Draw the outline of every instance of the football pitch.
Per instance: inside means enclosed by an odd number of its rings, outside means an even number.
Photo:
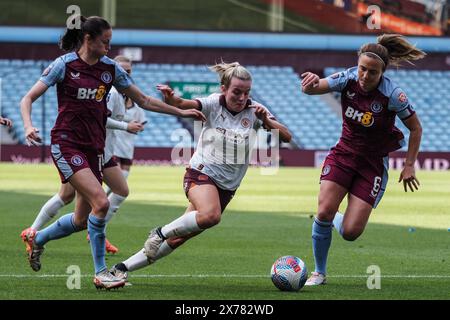
[[[42,258],[42,270],[36,274],[29,268],[24,248],[19,236],[21,230],[30,225],[41,207],[59,189],[59,176],[52,165],[16,165],[2,163],[0,167],[1,266],[0,271],[0,299],[137,299],[170,300],[249,299],[276,300],[361,299],[450,299],[450,218],[450,172],[417,172],[421,187],[419,191],[405,194],[402,185],[397,183],[399,171],[391,171],[388,188],[380,205],[373,213],[364,234],[354,242],[346,242],[334,231],[328,266],[328,284],[320,287],[306,287],[298,292],[280,292],[272,283],[269,275],[272,263],[282,255],[296,255],[306,263],[309,272],[314,270],[311,242],[311,216],[316,212],[319,169],[283,168],[275,175],[262,175],[259,168],[251,168],[226,211],[220,224],[188,242],[170,255],[151,266],[129,275],[132,286],[110,291],[97,291],[92,283],[93,275],[93,264],[85,231],[60,240],[48,243]],[[107,255],[108,266],[124,260],[141,248],[150,229],[169,222],[184,212],[187,202],[182,187],[183,167],[136,167],[132,171],[129,179],[130,195],[107,228],[107,238],[121,250],[115,255]],[[73,288],[72,274],[73,266],[80,269],[81,279],[79,288]],[[369,289],[376,281],[373,266],[380,269],[379,288]],[[72,211],[73,205],[61,209],[60,214]],[[345,201],[340,208],[345,209]]]

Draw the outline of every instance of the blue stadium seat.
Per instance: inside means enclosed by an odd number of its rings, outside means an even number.
[[[295,143],[307,149],[328,149],[335,144],[340,135],[342,121],[322,97],[304,95],[299,89],[300,77],[291,66],[248,66],[254,77],[252,98],[266,105],[275,116],[289,127],[293,134]],[[385,74],[405,90],[412,104],[416,109],[421,120],[424,130],[421,151],[450,151],[450,134],[447,129],[450,125],[450,71],[388,69]],[[52,61],[44,60],[14,60],[0,59],[0,76],[2,80],[2,99],[3,113],[15,122],[14,131],[20,142],[24,143],[22,122],[19,107],[20,99],[37,80],[42,72]],[[160,97],[159,92],[155,89],[156,84],[172,81],[184,81],[217,82],[218,76],[209,70],[206,65],[157,64],[135,63],[133,77],[136,83],[149,95]],[[145,131],[137,136],[136,146],[174,146],[178,141],[171,141],[171,133],[183,127],[178,118],[147,112],[149,123]],[[45,121],[46,130],[43,134],[48,137],[57,115],[57,102],[55,89],[52,88],[45,93],[45,104],[47,117]],[[42,98],[33,105],[33,123],[37,128],[42,128]],[[328,67],[323,70],[326,76],[344,70],[344,68]],[[397,120],[396,123],[408,138],[409,132],[401,122]],[[288,94],[280,95],[280,91]],[[50,138],[46,138],[47,145]],[[339,99],[338,95],[334,98]]]

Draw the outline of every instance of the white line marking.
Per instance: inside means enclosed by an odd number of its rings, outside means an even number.
[[[246,275],[232,274],[228,275],[224,274],[130,274],[130,278],[270,278],[270,275]],[[0,274],[0,278],[65,278],[74,275],[66,274]],[[450,279],[450,275],[381,275],[380,278],[399,278],[422,279],[430,278],[443,279]],[[369,274],[365,275],[327,275],[328,278],[366,278],[372,275]],[[81,277],[93,277],[93,274],[84,274],[86,275],[81,275]]]

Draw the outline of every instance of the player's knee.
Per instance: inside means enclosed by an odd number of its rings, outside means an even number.
[[[59,195],[61,199],[64,203],[66,205],[70,203],[74,200],[75,196],[75,192],[62,192],[64,193],[60,193],[60,195]]]
[[[121,187],[120,193],[116,193],[119,195],[125,198],[128,197],[129,193],[129,188],[127,187],[123,187],[122,189]]]
[[[213,210],[209,212],[206,215],[204,222],[204,226],[205,228],[209,228],[214,226],[220,223],[221,219],[221,212],[218,210]]]
[[[93,205],[93,210],[97,213],[103,213],[106,215],[107,212],[109,208],[109,202],[105,195],[96,199]]]
[[[123,185],[125,186],[115,187],[116,186],[110,188],[113,193],[125,198],[128,197],[129,193],[129,189],[127,185]]]
[[[361,232],[357,230],[353,230],[345,231],[344,229],[344,233],[342,235],[343,239],[347,241],[356,241],[354,240],[358,239],[362,232]]]
[[[317,214],[317,218],[321,221],[332,221],[336,212],[337,211],[331,208],[325,207],[320,208],[320,206]]]

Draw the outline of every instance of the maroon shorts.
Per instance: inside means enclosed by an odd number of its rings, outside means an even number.
[[[118,165],[116,161],[115,157],[111,157],[111,159],[107,162],[104,164],[104,169],[107,169]]]
[[[385,191],[388,180],[388,157],[370,157],[353,154],[338,147],[334,147],[330,152],[324,162],[321,175],[319,180],[327,180],[332,181],[346,188],[348,192],[368,203],[374,208],[378,205]]]
[[[212,179],[208,176],[199,171],[189,168],[187,168],[185,173],[183,186],[187,198],[189,190],[197,185],[203,185],[207,184],[215,186],[218,190],[221,208],[221,212],[223,213],[226,207],[233,197],[236,191],[225,190],[218,187]]]
[[[102,173],[104,162],[103,154],[99,153],[98,151],[84,148],[74,145],[75,144],[60,143],[60,144],[51,144],[51,152],[52,158],[59,172],[62,183],[67,183],[70,177],[77,172],[88,167],[93,173],[101,185],[102,183]]]
[[[114,156],[115,159],[117,163],[125,165],[131,166],[133,161],[132,159],[117,157],[118,156]]]

